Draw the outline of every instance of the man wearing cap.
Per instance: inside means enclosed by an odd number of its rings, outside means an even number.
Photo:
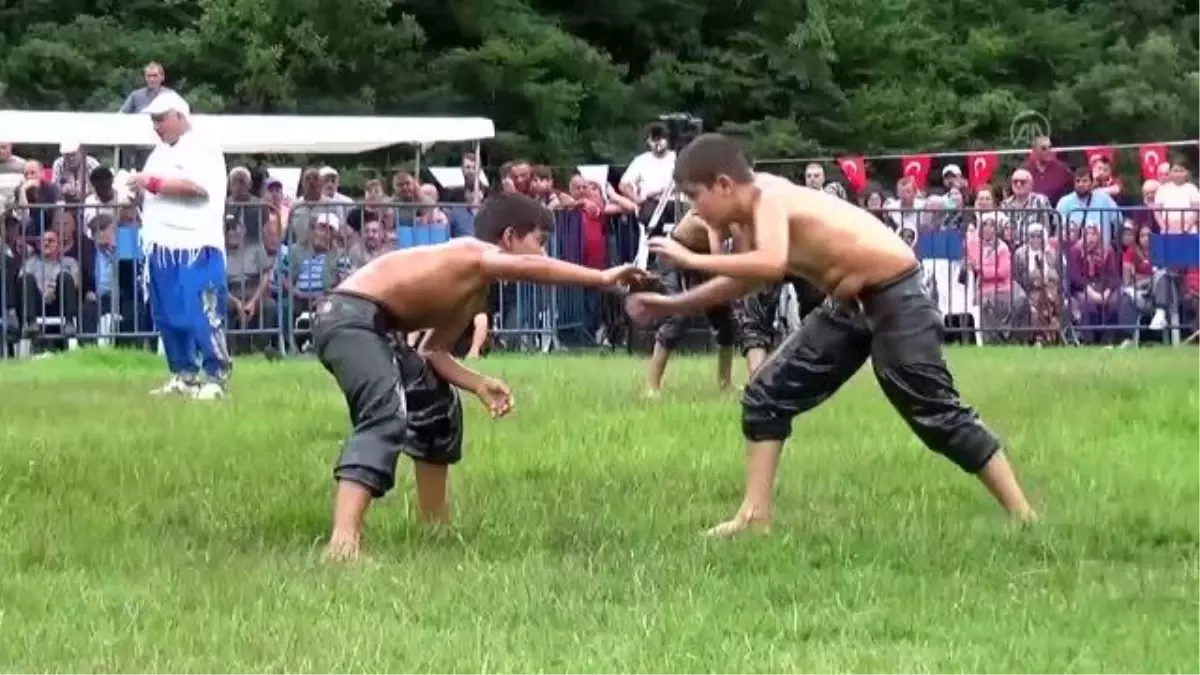
[[[52,166],[53,182],[60,187],[64,197],[70,200],[82,202],[86,196],[92,192],[91,184],[89,179],[91,172],[100,167],[100,162],[95,158],[84,153],[79,142],[71,140],[60,143],[60,155],[54,162]]]
[[[161,91],[141,112],[150,116],[161,142],[153,149],[142,171],[130,178],[130,185],[143,193],[141,237],[147,260],[147,293],[155,327],[160,335],[171,376],[154,394],[184,394],[207,400],[223,397],[230,366],[224,331],[228,293],[225,270],[223,222],[227,187],[225,159],[220,147],[197,134],[189,123],[190,106],[174,91]],[[198,350],[205,378],[202,382],[196,362]]]

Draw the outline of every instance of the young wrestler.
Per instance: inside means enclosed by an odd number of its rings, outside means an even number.
[[[657,396],[661,390],[663,377],[671,352],[678,344],[683,334],[684,326],[683,317],[667,316],[661,321],[655,335],[655,341],[647,375],[647,395],[651,397]],[[710,325],[715,332],[719,349],[717,362],[718,376],[718,386],[723,389],[730,385],[735,329],[731,305],[727,303],[707,309],[706,314]],[[696,216],[689,211],[676,225],[669,236],[673,241],[690,250],[703,253],[719,252],[720,240],[710,238],[710,229]],[[664,293],[677,294],[704,281],[708,276],[679,268],[665,258],[656,259],[655,267]]]
[[[966,472],[975,473],[1003,508],[1022,521],[1035,518],[996,436],[978,418],[975,412],[960,400],[942,354],[942,316],[921,285],[920,267],[911,249],[865,211],[835,197],[765,173],[756,176],[735,142],[719,134],[704,134],[679,154],[675,170],[676,184],[690,197],[696,210],[723,239],[733,222],[748,224],[743,242],[732,255],[700,255],[667,238],[651,241],[652,250],[682,267],[720,276],[677,296],[637,292],[626,299],[632,319],[642,324],[656,315],[689,313],[724,304],[761,284],[774,282],[791,273],[811,281],[832,296],[768,357],[747,386],[742,401],[742,425],[747,444],[746,494],[734,519],[708,530],[711,536],[728,536],[768,525],[773,505],[773,485],[783,444],[790,434],[792,418],[823,403],[870,358],[878,382],[894,408],[928,447],[946,456]]]
[[[455,388],[475,393],[495,418],[510,413],[514,402],[506,384],[466,368],[449,353],[455,342],[486,304],[489,286],[495,281],[522,281],[546,284],[575,284],[600,288],[644,281],[647,275],[630,265],[604,270],[590,269],[544,256],[544,244],[553,225],[549,211],[531,199],[517,194],[499,194],[487,199],[475,218],[476,238],[459,238],[443,244],[405,249],[376,258],[347,278],[318,305],[312,328],[317,357],[343,390],[353,427],[334,472],[337,481],[331,537],[326,551],[328,558],[352,558],[358,555],[363,519],[372,500],[380,498],[393,487],[397,461],[401,452],[414,459],[418,514],[424,521],[447,522],[447,468],[461,459],[462,410]],[[432,329],[417,351],[393,337],[394,333]]]

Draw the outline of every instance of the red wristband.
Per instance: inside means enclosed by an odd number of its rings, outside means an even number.
[[[146,188],[149,193],[154,194],[158,194],[164,181],[158,177],[150,177],[147,181]]]

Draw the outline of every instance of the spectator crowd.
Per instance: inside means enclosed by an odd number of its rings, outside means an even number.
[[[1157,266],[1151,253],[1151,234],[1198,234],[1200,192],[1185,164],[1162,164],[1156,178],[1131,186],[1102,155],[1074,169],[1057,157],[1048,138],[1038,138],[1025,162],[1002,184],[970,188],[957,164],[944,166],[939,186],[921,186],[911,176],[900,179],[890,193],[871,185],[855,196],[827,178],[821,162],[804,167],[803,184],[859,203],[891,231],[917,248],[949,233],[962,243],[955,278],[929,278],[935,293],[970,296],[980,311],[963,319],[991,342],[1046,344],[1061,342],[1132,344],[1142,330],[1162,331],[1177,314],[1189,326],[1197,320],[1198,270]],[[225,223],[230,326],[234,351],[303,348],[306,314],[321,297],[352,272],[386,251],[471,235],[475,211],[491,188],[475,155],[461,156],[462,186],[444,190],[409,171],[366,181],[359,196],[348,196],[336,168],[327,166],[303,169],[294,193],[260,167],[236,166],[229,172]],[[138,196],[126,189],[124,169],[105,166],[76,141],[65,139],[50,164],[15,156],[11,145],[0,140],[0,203],[4,224],[2,316],[6,343],[56,334],[86,340],[100,333],[129,335],[122,340],[137,343],[151,333],[140,286]],[[646,130],[646,151],[634,157],[616,184],[577,172],[560,186],[550,168],[519,159],[500,166],[495,189],[526,194],[559,214],[554,254],[594,268],[633,259],[646,226],[674,221],[674,196],[668,193],[675,159],[665,126],[655,123]],[[555,341],[568,313],[587,342],[612,342],[621,321],[599,294],[497,287],[489,313],[480,315],[463,339],[462,354],[478,356],[493,337],[517,347],[533,347],[533,332]],[[137,112],[164,89],[165,70],[154,62],[145,69],[146,86],[128,95],[121,112]]]

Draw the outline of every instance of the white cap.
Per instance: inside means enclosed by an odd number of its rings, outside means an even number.
[[[941,175],[944,177],[948,174],[952,173],[959,176],[962,176],[962,171],[958,165],[954,164],[949,164],[943,168]]]
[[[318,173],[319,177],[324,178],[332,176],[338,176],[339,174],[337,170],[330,166],[324,166],[320,168]]]
[[[60,143],[59,151],[61,155],[71,154],[80,150],[81,144],[75,140],[66,140]]]
[[[158,115],[173,111],[179,113],[184,116],[190,115],[190,107],[186,101],[178,94],[171,90],[163,90],[141,111],[145,114],[152,115]]]

